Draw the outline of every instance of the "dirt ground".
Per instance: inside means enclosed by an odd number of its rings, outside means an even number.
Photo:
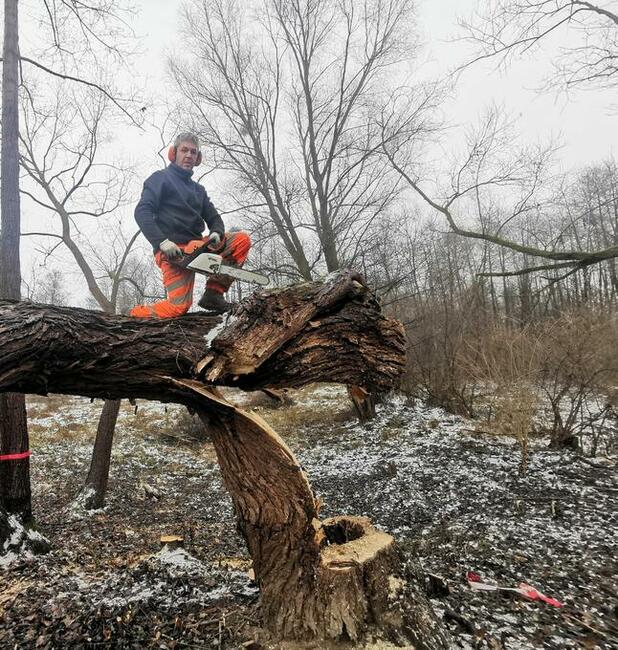
[[[314,490],[324,503],[321,516],[341,514],[367,515],[374,524],[393,535],[407,556],[419,558],[432,604],[448,625],[455,648],[618,648],[616,547],[618,484],[614,457],[583,459],[570,452],[548,451],[546,439],[531,440],[526,474],[520,474],[521,447],[514,438],[474,434],[474,424],[396,395],[379,407],[379,417],[365,428],[356,423],[342,387],[321,386],[291,394],[294,405],[279,406],[260,394],[228,393],[248,408],[255,409],[285,438],[307,472]],[[260,623],[258,592],[251,578],[249,556],[236,528],[231,503],[221,483],[213,447],[183,408],[153,403],[124,404],[118,424],[106,508],[85,516],[73,503],[87,472],[101,402],[71,397],[29,398],[33,500],[39,531],[51,541],[52,551],[44,556],[0,559],[0,648],[257,648],[255,629]],[[483,583],[513,588],[524,582],[563,603],[563,608],[525,599],[513,591],[478,591],[469,587],[467,572],[474,572]],[[171,533],[185,537],[185,550],[161,548],[160,537]]]

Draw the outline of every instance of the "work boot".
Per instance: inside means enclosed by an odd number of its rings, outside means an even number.
[[[222,294],[214,291],[210,289],[206,289],[198,304],[202,309],[220,314],[224,313],[232,309],[234,303],[227,302]]]

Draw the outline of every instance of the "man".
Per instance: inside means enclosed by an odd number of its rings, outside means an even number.
[[[220,254],[228,265],[241,266],[247,258],[251,242],[247,232],[225,232],[223,221],[207,195],[204,187],[191,179],[194,167],[201,163],[201,155],[198,138],[192,133],[180,133],[167,153],[171,164],[166,169],[155,172],[145,181],[141,197],[135,209],[135,218],[142,232],[153,247],[156,263],[163,272],[163,281],[167,294],[167,299],[153,304],[135,306],[129,315],[140,318],[170,318],[185,314],[193,303],[194,272],[177,266],[173,262],[185,254],[190,254],[207,242],[210,251]],[[232,305],[222,296],[229,288],[234,279],[224,275],[213,275],[208,278],[205,292],[197,304],[205,310],[221,313],[229,310]],[[209,236],[203,237],[205,225],[209,228]]]

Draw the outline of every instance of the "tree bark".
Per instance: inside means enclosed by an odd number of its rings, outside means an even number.
[[[342,273],[321,284],[311,282],[286,289],[256,292],[225,319],[191,315],[176,319],[144,321],[83,310],[0,302],[0,390],[50,391],[116,399],[122,397],[138,397],[183,403],[195,410],[211,432],[224,481],[232,497],[240,528],[246,539],[260,589],[265,625],[274,639],[359,639],[372,627],[393,638],[413,640],[421,648],[448,648],[448,639],[426,600],[417,589],[413,598],[402,597],[408,587],[392,537],[373,528],[368,520],[348,516],[320,522],[319,508],[304,471],[281,438],[258,416],[235,407],[218,394],[216,385],[240,386],[252,390],[268,387],[295,387],[316,381],[351,382],[365,390],[387,390],[396,386],[404,367],[405,343],[401,324],[384,318],[376,301],[354,274]]]
[[[343,516],[319,521],[319,507],[304,471],[283,440],[256,414],[242,411],[226,401],[212,388],[193,380],[176,380],[177,385],[200,394],[203,399],[196,411],[211,433],[225,484],[232,498],[241,531],[247,543],[260,591],[264,624],[274,639],[330,639],[359,641],[371,630],[399,644],[413,642],[416,649],[441,650],[450,647],[448,634],[434,613],[419,583],[418,575],[406,572],[393,537],[375,529],[366,518]]]
[[[18,141],[19,127],[18,104],[18,65],[19,61],[18,38],[18,0],[4,0],[4,33],[2,75],[2,148],[1,171],[1,225],[0,250],[1,269],[0,274],[0,298],[20,299],[20,206],[19,183],[19,156]]]
[[[375,403],[375,398],[369,393],[358,386],[348,385],[347,390],[358,418],[361,423],[365,423],[376,416]]]
[[[89,472],[82,490],[83,506],[89,510],[103,508],[109,475],[113,438],[121,400],[106,400],[102,410],[98,425]]]
[[[353,384],[371,392],[386,392],[396,385],[404,369],[405,343],[402,324],[383,317],[378,303],[356,276],[344,271],[323,283],[305,283],[282,290],[258,291],[241,303],[227,321],[199,314],[164,320],[143,320],[80,309],[0,301],[0,391],[17,390],[45,395],[50,392],[114,399],[125,397],[177,402],[176,387],[171,379],[198,379],[208,384],[240,387],[247,390],[296,387],[319,381]]]
[[[4,28],[2,90],[2,144],[0,198],[1,224],[0,231],[0,297],[19,300],[21,279],[20,266],[20,213],[18,136],[19,132],[18,101],[18,67],[19,59],[18,36],[18,0],[4,0]],[[24,394],[9,393],[0,398],[0,458],[0,483],[0,503],[8,512],[20,515],[24,522],[30,522],[32,515],[29,464],[29,457],[11,458],[16,454],[27,452],[29,448],[25,402]]]
[[[29,466],[29,456],[22,455],[29,450],[25,401],[24,395],[20,393],[5,393],[0,395],[0,456],[5,457],[0,462],[0,505],[9,513],[19,515],[24,523],[29,524],[32,519],[31,494]]]
[[[0,549],[3,556],[13,555],[18,557],[25,552],[34,553],[44,553],[49,551],[51,547],[47,539],[46,539],[30,526],[24,527],[21,521],[13,514],[8,513],[4,508],[0,507]]]

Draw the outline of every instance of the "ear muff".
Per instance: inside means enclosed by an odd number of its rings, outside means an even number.
[[[176,158],[176,147],[172,145],[171,145],[168,150],[168,151],[167,155],[170,162],[175,162]],[[202,162],[202,152],[198,150],[198,153],[196,161],[196,166],[201,164]]]

